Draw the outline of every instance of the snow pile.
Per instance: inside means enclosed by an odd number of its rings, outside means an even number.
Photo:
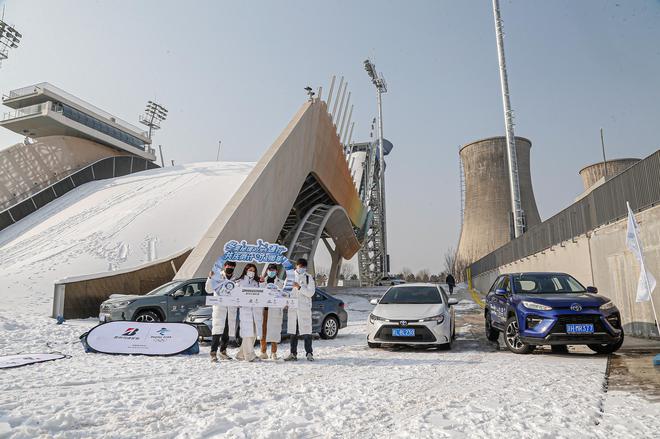
[[[88,183],[77,188],[12,226],[0,231],[0,309],[13,309],[17,306],[29,306],[32,310],[46,315],[51,308],[54,281],[67,277],[131,268],[152,260],[176,254],[195,245],[253,168],[253,163],[208,162],[156,169],[116,178]]]

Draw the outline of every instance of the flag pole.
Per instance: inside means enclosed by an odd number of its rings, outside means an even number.
[[[642,248],[640,246],[638,234],[638,230],[634,230],[634,233],[636,245],[640,253],[640,268],[643,273],[646,286],[651,304],[656,325],[658,332],[659,337],[660,335],[660,323],[658,320],[652,296],[652,292],[650,286],[643,258]],[[632,215],[634,220],[634,215],[630,207],[629,202],[625,202],[627,203],[628,210]]]

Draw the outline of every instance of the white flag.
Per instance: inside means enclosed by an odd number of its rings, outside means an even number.
[[[650,296],[656,285],[656,279],[646,270],[643,258],[643,250],[639,234],[639,227],[630,208],[628,201],[627,203],[628,214],[627,231],[627,237],[626,242],[628,247],[640,263],[640,276],[638,281],[636,302],[650,301],[652,296]]]

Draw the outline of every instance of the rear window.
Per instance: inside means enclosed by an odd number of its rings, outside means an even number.
[[[385,294],[379,303],[382,304],[439,304],[443,303],[440,293],[436,287],[428,286],[405,286],[401,287],[390,288]]]

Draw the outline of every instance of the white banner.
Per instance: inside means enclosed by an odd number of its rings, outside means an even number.
[[[652,274],[647,271],[644,261],[642,244],[639,235],[639,226],[635,219],[635,218],[628,202],[627,203],[628,214],[627,231],[627,235],[626,242],[628,247],[640,264],[640,275],[638,281],[636,300],[636,302],[640,302],[652,300],[651,295],[656,286],[656,281]]]
[[[272,284],[268,287],[253,287],[247,288],[238,286],[232,281],[226,281],[219,286],[217,295],[206,297],[206,305],[214,305],[252,307],[258,307],[281,308],[288,307],[292,309],[297,308],[297,299],[290,298],[289,293],[279,289]]]
[[[0,369],[2,369],[18,367],[36,363],[51,361],[66,358],[65,355],[57,353],[36,353],[34,354],[21,354],[1,356],[0,359]]]
[[[90,348],[100,353],[115,354],[167,355],[173,355],[181,353],[189,349],[198,341],[198,331],[194,326],[182,323],[152,323],[125,321],[117,321],[98,325],[88,332],[86,341]]]

